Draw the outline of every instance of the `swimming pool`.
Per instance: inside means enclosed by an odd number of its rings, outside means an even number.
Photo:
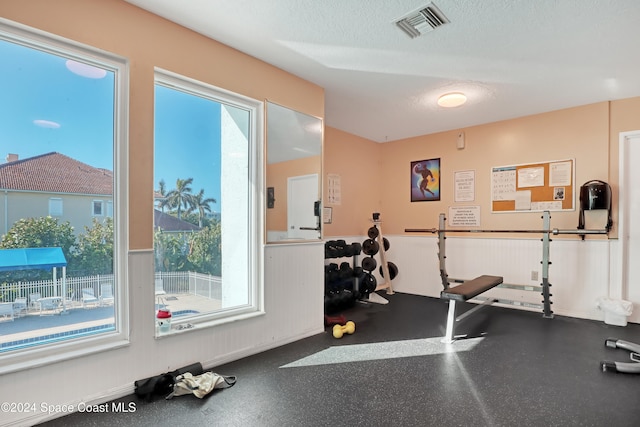
[[[182,316],[195,314],[199,314],[200,312],[196,310],[177,310],[179,311],[172,312],[172,317],[178,317]]]
[[[6,342],[4,343],[0,343],[0,353],[46,344],[53,343],[70,339],[82,337],[111,331],[115,331],[115,323],[110,323],[108,324],[100,325],[66,331],[49,334]]]
[[[0,353],[32,347],[40,345],[53,343],[71,339],[78,338],[101,333],[115,331],[115,323],[107,323],[105,324],[59,332],[21,339],[0,343]],[[173,318],[201,313],[198,310],[178,310],[171,313]]]

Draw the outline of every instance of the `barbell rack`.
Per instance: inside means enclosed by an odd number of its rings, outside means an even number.
[[[446,269],[445,241],[447,232],[452,233],[489,233],[512,234],[516,233],[535,234],[542,234],[543,249],[542,252],[542,283],[540,284],[543,298],[543,317],[548,318],[553,318],[553,312],[551,311],[550,290],[551,285],[549,281],[549,265],[551,264],[549,256],[549,248],[551,240],[550,235],[570,234],[583,236],[588,235],[599,235],[608,234],[609,229],[559,229],[550,227],[550,211],[544,211],[542,216],[543,222],[543,229],[531,230],[512,230],[490,229],[446,229],[446,218],[444,213],[439,214],[439,228],[422,229],[420,228],[409,228],[405,229],[405,233],[425,233],[438,234],[438,254],[440,267],[440,274],[442,283],[444,290],[449,289],[449,285],[450,281]]]

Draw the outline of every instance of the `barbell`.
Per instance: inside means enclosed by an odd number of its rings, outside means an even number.
[[[439,229],[435,228],[425,229],[412,229],[405,229],[406,233],[431,233],[433,234],[441,232],[453,232],[476,233],[526,233],[543,234],[550,233],[554,235],[565,234],[587,235],[588,234],[607,234],[608,230],[591,230],[585,229],[581,230],[561,229],[537,230],[507,230],[485,229]]]

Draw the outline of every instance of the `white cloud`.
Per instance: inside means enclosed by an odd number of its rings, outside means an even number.
[[[106,70],[83,63],[71,60],[67,60],[65,64],[67,68],[72,72],[83,77],[95,79],[100,79],[106,77]]]
[[[60,128],[61,125],[59,123],[51,121],[38,119],[33,121],[33,123],[37,126],[45,128],[49,128],[54,129]]]

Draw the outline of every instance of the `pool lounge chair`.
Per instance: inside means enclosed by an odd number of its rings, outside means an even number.
[[[65,298],[63,302],[64,310],[66,310],[74,307],[75,303],[75,291],[71,291],[68,296],[68,297]]]
[[[61,309],[61,305],[62,297],[46,297],[38,300],[40,313],[39,312],[40,316],[47,315],[58,314],[60,309]]]
[[[38,300],[42,298],[40,293],[31,293],[29,296],[29,301],[28,310],[39,310],[40,306]]]
[[[4,317],[5,319],[9,318],[12,322],[14,319],[14,312],[13,305],[12,301],[7,303],[0,303],[0,317]]]
[[[87,308],[87,305],[93,304],[96,308],[99,304],[100,306],[100,301],[95,295],[93,288],[83,288],[82,291],[82,304],[83,308]]]
[[[100,306],[103,306],[109,304],[113,304],[114,300],[113,289],[111,284],[101,284],[100,287]]]
[[[23,315],[26,315],[28,310],[28,305],[27,298],[25,297],[19,297],[14,300],[13,304],[14,314],[15,317],[19,317]]]

